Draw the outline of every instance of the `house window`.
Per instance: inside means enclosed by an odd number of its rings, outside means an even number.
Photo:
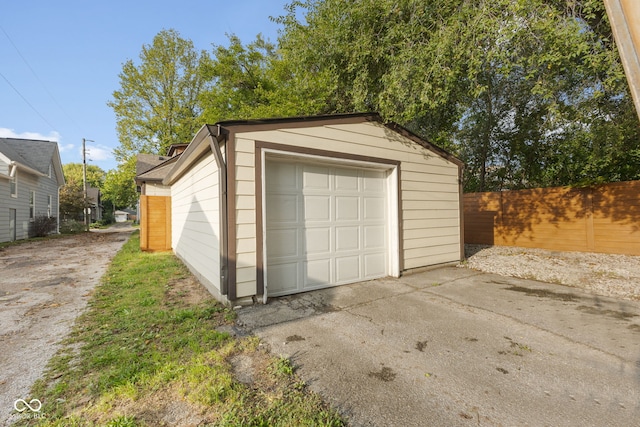
[[[50,219],[52,216],[52,196],[50,195],[48,196],[47,209],[47,215]]]
[[[30,193],[29,206],[29,217],[32,222],[35,218],[35,191],[31,191]]]
[[[17,170],[15,174],[15,175],[11,177],[10,178],[10,191],[11,197],[17,197]]]

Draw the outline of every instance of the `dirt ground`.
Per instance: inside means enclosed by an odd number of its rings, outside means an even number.
[[[85,308],[93,289],[105,272],[111,259],[128,239],[133,229],[128,223],[121,223],[106,230],[94,231],[78,235],[24,243],[0,249],[0,367],[0,424],[5,426],[14,408],[14,402],[18,399],[30,400],[38,397],[28,395],[32,384],[42,375],[47,362],[58,349],[57,343],[69,333],[75,319]]]

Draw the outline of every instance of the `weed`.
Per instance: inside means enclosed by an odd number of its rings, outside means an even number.
[[[127,416],[119,416],[115,418],[114,418],[107,423],[106,426],[109,427],[135,427],[139,424],[136,423],[134,418]]]
[[[161,424],[166,409],[162,402],[168,396],[187,413],[201,413],[205,424],[224,425],[343,425],[343,421],[299,380],[289,359],[283,357],[274,359],[266,370],[257,372],[259,388],[247,387],[235,379],[229,360],[236,354],[259,354],[258,338],[252,337],[234,339],[216,328],[235,319],[235,312],[219,304],[201,288],[185,290],[193,281],[187,269],[171,253],[146,253],[139,251],[139,237],[135,233],[113,260],[99,287],[95,291],[86,312],[77,319],[73,332],[62,343],[62,348],[51,360],[43,377],[35,383],[32,391],[43,403],[42,412],[48,414],[44,420],[18,421],[17,426],[33,425],[46,426],[137,426]],[[192,292],[203,292],[195,300]]]
[[[294,368],[289,358],[282,356],[274,361],[273,371],[278,374],[286,376],[290,376],[294,374]]]

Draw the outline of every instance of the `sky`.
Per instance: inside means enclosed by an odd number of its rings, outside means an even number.
[[[196,50],[213,51],[213,45],[228,45],[227,34],[235,34],[245,43],[252,41],[259,33],[272,42],[277,42],[279,26],[268,18],[286,14],[284,8],[291,0],[240,0],[232,1],[180,0],[176,1],[108,0],[101,1],[79,0],[7,0],[0,3],[0,137],[50,140],[58,142],[63,164],[82,162],[82,140],[86,140],[87,164],[98,166],[105,171],[118,167],[111,151],[119,145],[114,111],[106,104],[120,87],[119,74],[124,63],[130,59],[139,65],[139,55],[143,45],[151,44],[154,36],[163,29],[176,29],[182,38],[191,40]]]

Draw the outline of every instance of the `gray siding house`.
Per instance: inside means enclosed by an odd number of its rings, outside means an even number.
[[[34,219],[38,216],[45,215],[51,217],[59,218],[59,190],[65,183],[58,146],[56,142],[49,141],[7,138],[0,138],[0,242],[10,241],[29,238],[32,232]]]

